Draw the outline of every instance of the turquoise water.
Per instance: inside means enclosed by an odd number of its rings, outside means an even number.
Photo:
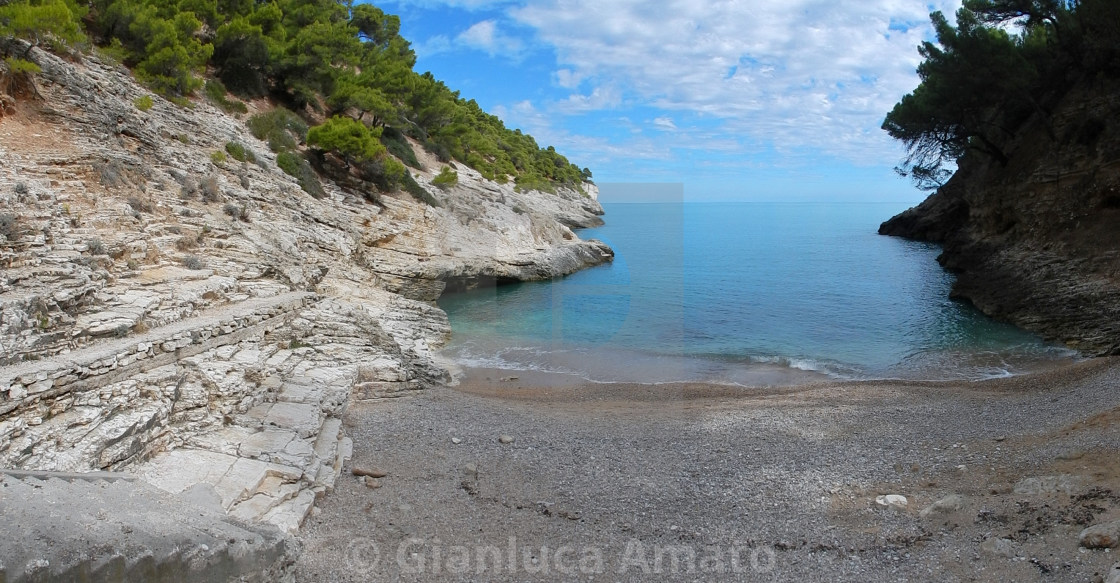
[[[821,375],[838,378],[980,378],[1015,374],[1071,358],[1071,354],[1011,326],[992,321],[968,305],[947,299],[953,277],[937,265],[937,246],[876,235],[878,223],[905,208],[895,203],[651,203],[647,204],[605,204],[607,225],[579,232],[581,237],[602,239],[616,250],[615,262],[551,282],[519,284],[447,296],[439,301],[450,317],[454,337],[443,353],[462,365],[571,373],[593,381],[663,382],[689,380],[753,385],[794,383]]]

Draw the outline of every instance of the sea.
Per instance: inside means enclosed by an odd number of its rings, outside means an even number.
[[[937,245],[877,235],[878,224],[909,206],[902,203],[826,203],[683,202],[605,203],[605,226],[578,231],[579,237],[601,239],[617,252],[614,262],[550,281],[507,285],[443,296],[438,303],[448,313],[454,334],[442,355],[463,367],[560,373],[591,382],[702,382],[749,386],[792,385],[822,379],[979,379],[1008,376],[1046,368],[1076,359],[1075,353],[1013,326],[990,319],[969,304],[948,298],[954,276],[939,267]]]

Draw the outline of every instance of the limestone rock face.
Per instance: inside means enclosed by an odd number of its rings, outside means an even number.
[[[941,265],[958,275],[951,295],[971,302],[985,313],[1063,342],[1090,355],[1120,354],[1120,231],[1115,228],[1120,216],[1120,127],[1114,122],[1120,115],[1120,85],[1114,80],[1096,79],[1073,86],[1045,120],[1038,114],[1002,146],[1011,161],[1006,167],[977,155],[962,160],[954,178],[921,204],[883,223],[880,233],[942,244]]]
[[[341,421],[350,400],[398,397],[448,380],[434,353],[450,336],[449,320],[433,302],[444,292],[504,281],[552,279],[610,260],[614,253],[602,242],[581,240],[571,229],[602,224],[594,185],[551,193],[527,191],[485,180],[470,168],[458,166],[459,184],[444,191],[430,184],[442,165],[417,147],[424,169],[411,172],[439,204],[434,207],[402,192],[375,195],[325,181],[326,198],[314,199],[276,166],[274,154],[238,120],[199,100],[188,109],[155,97],[155,106],[142,113],[132,102],[150,93],[133,81],[125,69],[86,55],[72,63],[35,49],[28,54],[44,71],[37,77],[42,101],[24,102],[0,120],[0,364],[0,468],[50,471],[112,470],[130,473],[166,492],[207,503],[238,518],[270,524],[293,533],[321,495],[332,488],[351,452]],[[232,141],[244,145],[256,163],[213,162],[210,155]]]

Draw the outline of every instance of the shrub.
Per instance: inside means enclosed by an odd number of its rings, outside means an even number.
[[[231,99],[227,96],[228,90],[220,80],[214,79],[206,81],[202,91],[210,101],[227,113],[238,113],[243,114],[248,112],[247,106],[242,102],[235,99]]]
[[[202,201],[206,203],[219,202],[222,198],[217,178],[214,176],[209,176],[201,181],[200,188]]]
[[[228,160],[226,153],[222,151],[214,151],[210,157],[212,162],[216,165],[221,166],[225,164]]]
[[[255,161],[255,157],[252,152],[248,150],[242,145],[236,142],[227,142],[225,146],[225,151],[234,159],[240,162]]]
[[[233,203],[229,203],[224,206],[224,213],[233,218],[245,222],[250,222],[249,210],[247,206],[239,206]]]
[[[29,189],[26,183],[22,181],[15,183],[13,190],[16,194],[23,195],[28,193]]]
[[[22,235],[23,230],[21,221],[18,216],[5,213],[0,215],[0,236],[9,241],[13,241],[19,239]]]
[[[413,178],[411,174],[406,172],[402,180],[404,190],[411,194],[415,198],[433,207],[441,207],[439,201]]]
[[[535,174],[525,172],[516,177],[515,182],[515,189],[520,192],[530,190],[536,190],[552,194],[556,193],[555,185],[550,181]]]
[[[447,189],[456,185],[458,181],[457,172],[449,167],[448,166],[444,166],[438,175],[433,178],[432,184],[442,189]]]
[[[380,138],[381,143],[387,148],[388,152],[403,162],[407,166],[417,169],[423,169],[416,156],[415,153],[403,134],[397,129],[390,127],[385,127]]]
[[[193,270],[200,270],[205,269],[205,262],[199,257],[195,255],[189,255],[181,258],[181,264],[188,269]]]
[[[277,155],[277,165],[287,174],[295,178],[302,190],[317,199],[324,198],[326,194],[319,180],[318,176],[305,158],[294,152],[283,152]]]
[[[179,238],[176,242],[176,248],[180,251],[186,252],[199,246],[201,235],[197,236],[184,236]]]
[[[200,186],[198,181],[194,177],[188,176],[182,180],[181,187],[181,198],[184,200],[189,200],[198,194]]]
[[[127,203],[136,213],[146,213],[150,214],[155,210],[152,204],[138,197],[133,196],[128,198]]]
[[[104,162],[95,164],[94,169],[98,172],[100,184],[107,187],[114,188],[123,186],[128,183],[126,171],[121,163],[116,160],[109,160]]]
[[[95,238],[87,242],[87,251],[92,255],[102,255],[106,253],[106,251],[103,242],[99,239]]]
[[[393,192],[408,173],[404,165],[392,157],[385,156],[360,163],[359,170],[362,177],[371,182],[382,192]]]
[[[372,129],[361,122],[347,116],[333,116],[324,123],[309,130],[307,136],[307,144],[323,150],[335,153],[351,164],[372,161],[383,156],[387,149],[378,140],[382,129]]]
[[[41,68],[36,63],[23,59],[7,57],[3,60],[7,66],[8,72],[12,76],[36,74],[41,72]]]
[[[154,105],[154,99],[150,96],[146,95],[141,97],[136,98],[133,102],[135,107],[140,111],[145,112],[151,109]]]
[[[247,125],[253,135],[260,140],[267,141],[271,150],[277,153],[296,149],[298,142],[306,140],[308,125],[294,113],[286,109],[278,108],[272,111],[255,115],[249,118]]]

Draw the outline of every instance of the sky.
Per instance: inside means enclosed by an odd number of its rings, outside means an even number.
[[[427,71],[505,122],[534,136],[542,146],[551,145],[577,165],[590,168],[597,183],[665,182],[683,184],[686,200],[919,202],[926,195],[893,171],[905,152],[879,128],[885,115],[898,100],[917,86],[918,44],[933,37],[928,14],[937,9],[952,17],[960,0],[448,0],[381,0],[373,3],[402,19],[401,32],[417,53],[416,71]]]

